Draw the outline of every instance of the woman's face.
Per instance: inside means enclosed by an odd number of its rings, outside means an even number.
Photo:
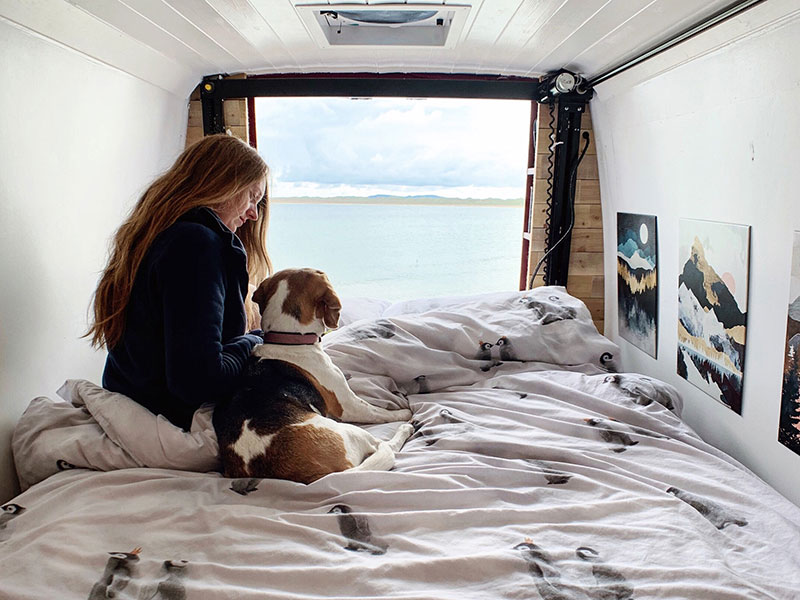
[[[234,232],[248,220],[255,220],[258,216],[258,204],[264,196],[266,188],[266,177],[262,178],[245,189],[238,195],[231,198],[227,204],[214,210],[220,219],[230,230]]]

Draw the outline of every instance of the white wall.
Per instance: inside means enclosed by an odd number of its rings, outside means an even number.
[[[9,444],[13,427],[32,397],[42,395],[51,396],[66,378],[85,378],[99,382],[106,353],[92,350],[87,340],[79,338],[86,331],[89,302],[106,257],[109,239],[148,181],[170,165],[183,146],[187,115],[187,99],[117,70],[1,18],[0,19],[0,80],[5,85],[0,97],[0,300],[0,504],[17,492]]]
[[[624,369],[656,376],[676,386],[686,400],[685,420],[706,439],[738,459],[794,502],[800,505],[800,458],[777,441],[793,230],[800,230],[800,25],[800,8],[795,0],[772,0],[598,86],[591,107],[597,140],[603,205],[606,289],[606,333],[621,345]],[[678,218],[693,218],[751,225],[750,286],[742,416],[738,415],[676,375],[677,332]],[[653,359],[618,337],[616,290],[616,213],[620,211],[658,215],[659,272],[659,360]]]

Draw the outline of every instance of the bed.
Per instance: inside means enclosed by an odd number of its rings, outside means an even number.
[[[356,393],[383,407],[410,407],[422,428],[404,445],[391,472],[339,472],[307,485],[279,480],[230,480],[216,472],[216,445],[207,410],[198,411],[191,432],[182,432],[128,400],[85,381],[68,381],[55,398],[35,398],[17,425],[12,444],[23,493],[5,505],[0,521],[0,598],[275,599],[337,598],[446,599],[542,598],[546,600],[657,598],[691,599],[800,598],[800,510],[729,456],[705,443],[681,419],[682,399],[671,385],[644,376],[619,372],[618,347],[595,330],[586,306],[557,286],[530,291],[402,302],[360,301],[345,306],[342,327],[324,337],[323,344]],[[399,424],[366,425],[385,440]]]

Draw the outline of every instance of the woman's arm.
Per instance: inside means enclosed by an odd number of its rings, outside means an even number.
[[[226,294],[239,294],[238,283],[231,279],[225,259],[227,241],[205,227],[188,224],[178,230],[158,261],[158,281],[155,287],[159,290],[164,327],[164,347],[167,384],[169,391],[191,407],[229,396],[253,347],[261,341],[256,335],[243,335],[232,338],[223,344],[222,335]],[[246,260],[242,254],[242,270]]]

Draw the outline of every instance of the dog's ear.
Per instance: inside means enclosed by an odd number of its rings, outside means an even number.
[[[338,326],[341,308],[341,302],[327,278],[325,276],[325,288],[323,293],[317,302],[316,309],[316,316],[323,319],[325,326],[332,329]]]
[[[251,296],[252,300],[258,305],[260,314],[261,313],[262,315],[270,299],[274,293],[276,287],[272,278],[265,278],[262,282]]]

